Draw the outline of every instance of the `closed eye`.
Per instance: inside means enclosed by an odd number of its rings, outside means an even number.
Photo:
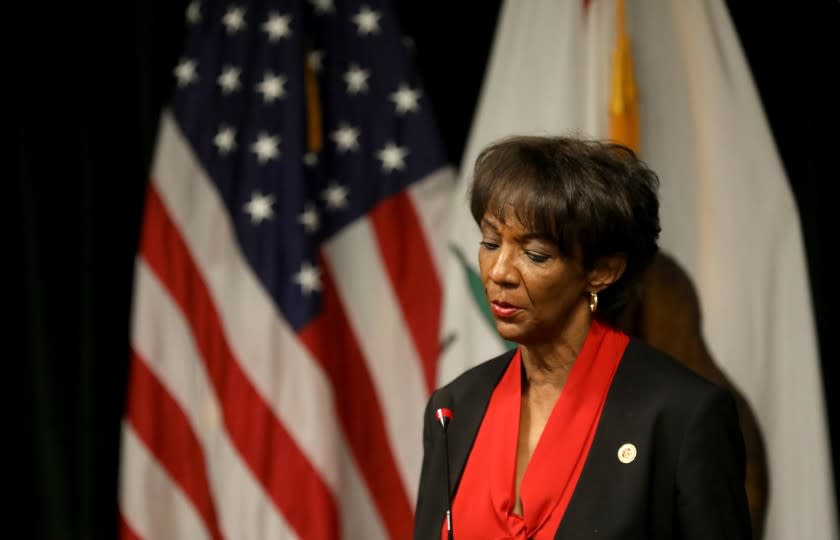
[[[526,251],[525,253],[528,258],[537,263],[542,263],[548,260],[549,256],[544,254],[532,251]]]
[[[498,244],[488,241],[481,241],[480,244],[483,247],[488,250],[493,250],[498,248]]]

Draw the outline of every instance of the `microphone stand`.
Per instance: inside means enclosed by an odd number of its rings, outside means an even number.
[[[443,432],[443,437],[445,453],[445,471],[447,503],[446,515],[447,523],[447,540],[454,540],[453,533],[452,515],[451,508],[451,491],[449,457],[447,435],[447,431],[445,428]]]
[[[446,514],[447,540],[454,540],[452,513],[450,471],[447,432],[447,426],[452,417],[451,409],[441,408],[436,411],[436,416],[439,421],[442,428],[444,451],[446,490]]]

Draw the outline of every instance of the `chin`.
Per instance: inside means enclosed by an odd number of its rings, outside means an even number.
[[[524,336],[520,328],[514,327],[511,324],[497,321],[495,326],[499,336],[508,341],[519,343]]]

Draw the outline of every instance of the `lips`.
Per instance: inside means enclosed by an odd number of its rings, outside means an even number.
[[[491,311],[496,317],[503,318],[509,318],[513,316],[521,310],[521,308],[511,304],[505,302],[495,301],[490,302]]]

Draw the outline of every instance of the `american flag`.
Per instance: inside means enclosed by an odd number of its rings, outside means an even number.
[[[122,538],[410,539],[422,451],[421,431],[424,402],[436,384],[446,226],[453,176],[446,164],[430,108],[392,9],[385,1],[297,0],[238,2],[204,0],[188,5],[186,46],[174,72],[176,84],[171,104],[162,112],[136,264],[132,313],[131,369],[122,436],[119,499]]]

